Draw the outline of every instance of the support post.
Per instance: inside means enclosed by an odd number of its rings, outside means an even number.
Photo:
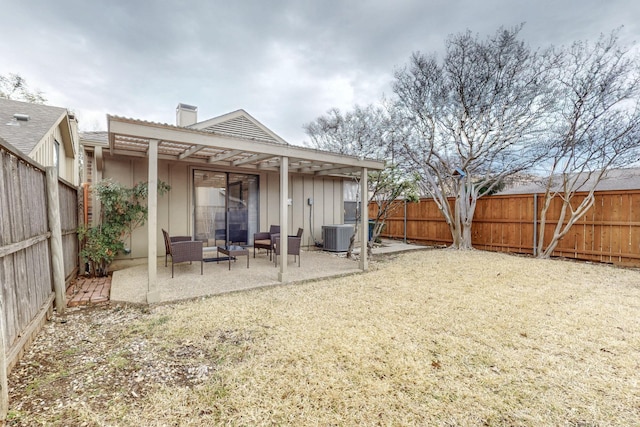
[[[361,253],[359,266],[361,270],[366,271],[368,268],[368,255],[367,251],[368,247],[368,172],[366,167],[363,167],[361,173],[361,225],[361,234],[360,238],[361,242]]]
[[[49,227],[51,233],[50,244],[53,282],[55,294],[55,303],[57,312],[62,315],[65,311],[66,305],[65,279],[62,238],[60,212],[58,184],[58,172],[56,167],[46,167],[47,200],[47,204]]]
[[[285,283],[288,281],[287,267],[288,261],[288,180],[288,157],[283,156],[281,157],[280,176],[280,246],[279,250],[281,258],[278,276],[279,281]]]
[[[148,231],[148,278],[147,295],[146,299],[148,304],[157,303],[160,299],[157,287],[157,225],[158,175],[158,140],[149,140],[148,163],[148,219],[147,223]]]

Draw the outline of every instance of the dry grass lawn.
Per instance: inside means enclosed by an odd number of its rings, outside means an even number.
[[[156,307],[144,319],[125,325],[118,339],[123,347],[134,341],[153,348],[156,353],[178,357],[196,373],[197,381],[157,385],[135,398],[124,393],[100,410],[89,407],[75,418],[90,425],[305,425],[574,426],[640,426],[640,272],[608,266],[551,260],[541,260],[477,251],[430,250],[406,254],[377,264],[366,274],[305,284],[231,294],[193,302]],[[37,422],[64,425],[64,420],[50,421],[40,415]],[[29,414],[16,414],[16,421],[30,421]],[[190,349],[177,355],[176,349]]]

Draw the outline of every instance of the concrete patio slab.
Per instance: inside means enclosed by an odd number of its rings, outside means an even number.
[[[157,283],[161,303],[177,301],[263,287],[284,285],[278,279],[279,270],[263,251],[253,258],[253,250],[250,249],[250,267],[246,268],[245,257],[240,257],[237,262],[232,262],[230,271],[226,261],[204,263],[204,274],[200,275],[200,264],[179,263],[174,266],[174,278],[171,278],[171,263],[164,267],[164,257],[158,258]],[[290,255],[288,261],[288,284],[361,273],[358,262],[347,258],[342,254],[338,254],[316,250],[302,250],[300,268]],[[146,304],[147,286],[147,265],[146,263],[120,269],[113,272],[110,298],[112,302],[139,304]],[[374,249],[374,259],[376,254],[385,254],[413,250],[425,249],[424,246],[410,245],[395,241],[385,241],[381,247]]]

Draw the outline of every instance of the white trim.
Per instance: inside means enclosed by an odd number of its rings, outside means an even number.
[[[287,267],[288,267],[288,214],[289,209],[288,202],[288,157],[281,157],[280,178],[280,246],[279,250],[280,254],[280,268],[278,276],[279,281],[285,283],[288,281]]]
[[[360,232],[361,246],[361,250],[359,266],[361,270],[366,271],[368,268],[368,259],[367,255],[368,243],[368,179],[367,168],[363,166],[361,173],[361,228]]]
[[[148,274],[147,303],[151,304],[158,302],[160,298],[157,286],[157,212],[158,191],[157,189],[158,179],[158,140],[149,140],[148,175],[148,216],[147,220],[148,234]]]

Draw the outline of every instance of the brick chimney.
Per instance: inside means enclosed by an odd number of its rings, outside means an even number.
[[[197,107],[181,103],[179,103],[176,109],[176,125],[182,127],[186,127],[193,124],[197,123]]]

